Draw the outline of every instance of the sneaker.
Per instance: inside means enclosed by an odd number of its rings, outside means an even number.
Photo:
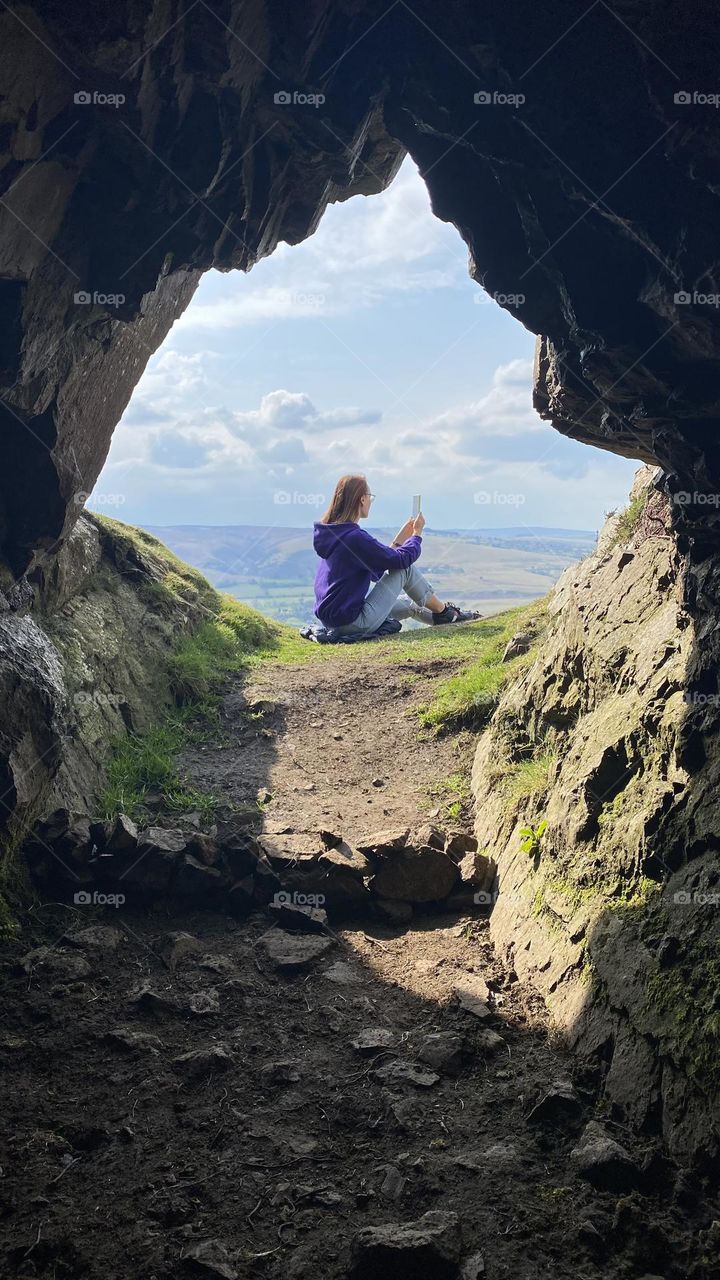
[[[439,625],[463,623],[479,620],[482,616],[478,611],[464,611],[457,606],[450,602],[447,602],[444,609],[441,613],[433,615],[433,625]]]

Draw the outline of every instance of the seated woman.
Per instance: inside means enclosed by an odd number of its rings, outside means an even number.
[[[315,580],[316,615],[324,626],[338,635],[368,636],[374,633],[386,619],[414,618],[426,624],[449,624],[465,622],[480,618],[480,614],[461,610],[454,604],[440,600],[415,565],[422,551],[422,532],[425,522],[422,514],[405,522],[390,546],[385,545],[360,528],[358,521],[368,517],[373,498],[364,475],[345,475],[338,481],[328,510],[314,526],[313,546],[321,561]],[[399,600],[403,590],[409,599]]]

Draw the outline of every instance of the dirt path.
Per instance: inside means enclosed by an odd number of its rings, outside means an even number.
[[[35,916],[34,941],[48,952],[23,960],[28,938],[5,958],[0,1053],[6,1084],[0,1211],[6,1230],[2,1274],[17,1278],[167,1280],[188,1275],[244,1280],[343,1280],[351,1274],[359,1280],[440,1280],[460,1274],[454,1257],[463,1259],[463,1280],[597,1280],[601,1277],[712,1280],[694,1233],[707,1214],[688,1179],[664,1163],[655,1144],[602,1119],[633,1161],[632,1190],[621,1167],[609,1189],[596,1189],[569,1156],[587,1122],[596,1117],[594,1075],[581,1071],[547,1035],[543,1010],[493,955],[484,920],[445,915],[417,918],[409,928],[364,922],[315,941],[322,953],[295,974],[277,968],[268,940],[289,938],[259,914],[239,923],[213,913],[94,911],[47,905]],[[263,818],[301,830],[339,823],[350,839],[371,826],[416,823],[438,778],[462,769],[470,757],[471,739],[419,742],[411,706],[426,697],[439,671],[416,662],[413,670],[344,662],[263,669],[250,685],[225,699],[223,744],[192,753],[192,774],[241,805],[264,786],[273,794]],[[366,1228],[414,1222],[430,1213],[423,1226],[445,1242],[384,1257],[354,1242]],[[458,1003],[457,988],[484,992],[488,1015]]]
[[[422,731],[413,708],[430,698],[435,683],[461,664],[459,660],[410,658],[395,666],[364,657],[350,663],[345,656],[321,664],[263,666],[246,686],[227,695],[222,710],[224,733],[222,743],[189,753],[183,760],[197,786],[220,793],[236,806],[253,806],[259,789],[272,793],[266,819],[307,831],[339,823],[341,833],[351,842],[370,830],[388,826],[415,825],[447,797],[431,797],[434,786],[456,773],[469,774],[474,743],[469,733],[437,739]]]

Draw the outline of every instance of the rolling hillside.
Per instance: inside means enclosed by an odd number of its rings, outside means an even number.
[[[595,547],[596,535],[590,531],[520,526],[503,530],[425,530],[421,566],[438,594],[462,605],[476,607],[486,615],[544,595],[568,565],[581,559]],[[313,620],[313,583],[317,560],[311,544],[311,529],[270,526],[184,526],[150,527],[178,556],[201,569],[214,585],[280,621],[300,625]],[[389,542],[395,534],[395,529],[370,529],[377,536]]]

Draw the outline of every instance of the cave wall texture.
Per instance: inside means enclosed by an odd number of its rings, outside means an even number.
[[[188,302],[204,269],[248,269],[281,240],[296,243],[313,232],[327,203],[385,187],[408,151],[424,175],[437,216],[455,224],[469,249],[471,274],[492,294],[524,296],[514,313],[539,339],[535,396],[538,408],[559,430],[596,445],[663,465],[672,487],[703,498],[678,504],[678,521],[707,530],[717,509],[702,499],[718,489],[719,335],[717,237],[719,129],[715,93],[720,23],[713,0],[680,6],[670,0],[507,2],[310,0],[302,6],[274,0],[115,3],[50,0],[0,9],[0,304],[4,318],[0,346],[0,557],[5,585],[40,567],[77,517],[106,457],[110,435],[151,353]]]

